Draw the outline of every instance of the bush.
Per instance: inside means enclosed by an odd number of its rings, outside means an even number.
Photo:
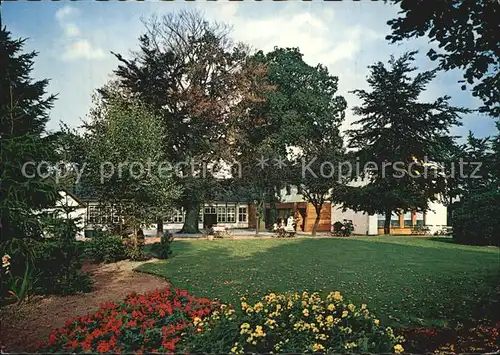
[[[127,257],[131,260],[136,261],[143,261],[149,259],[144,250],[144,240],[135,236],[130,237],[126,238],[124,243],[125,247],[125,253]]]
[[[162,259],[168,259],[168,258],[172,252],[171,248],[171,244],[174,240],[173,236],[170,232],[166,231],[162,236],[159,243],[154,243],[152,246],[151,250],[152,252],[157,258]]]
[[[93,352],[123,353],[127,352],[174,352],[182,334],[188,324],[192,324],[193,320],[205,317],[210,313],[215,304],[207,299],[193,297],[183,290],[169,288],[164,290],[152,292],[141,296],[131,295],[119,303],[104,303],[97,312],[71,319],[66,322],[64,327],[51,332],[47,341],[39,345],[39,353],[65,352],[70,353]]]
[[[375,353],[402,352],[404,348],[398,343],[404,340],[394,335],[392,329],[381,326],[379,321],[372,316],[364,304],[360,308],[350,303],[344,302],[340,292],[332,292],[323,300],[318,293],[309,294],[305,292],[301,294],[269,294],[251,307],[242,297],[241,313],[234,313],[223,308],[213,311],[211,315],[204,319],[196,319],[179,345],[179,351],[190,353],[268,353],[272,352],[291,353],[320,352],[338,353],[371,352]]]
[[[92,288],[92,283],[90,275],[82,272],[83,256],[81,250],[76,242],[70,243],[65,243],[57,239],[40,243],[37,253],[36,268],[41,271],[36,284],[35,292],[46,294],[57,294],[66,295],[78,292],[90,292]]]
[[[453,212],[453,238],[457,243],[475,245],[493,245],[500,246],[500,193],[496,188],[489,191],[473,194],[464,198]]]
[[[86,242],[85,253],[89,259],[96,263],[110,263],[126,259],[127,258],[125,246],[120,237],[114,236],[102,231],[98,231],[90,240]]]
[[[51,216],[44,220],[44,228],[50,232],[50,237],[37,240],[30,238],[14,238],[2,244],[2,249],[11,256],[11,269],[6,277],[2,277],[2,299],[21,301],[34,293],[67,295],[78,292],[89,292],[92,287],[90,276],[82,272],[83,255],[81,245],[75,238],[77,229],[74,220]]]

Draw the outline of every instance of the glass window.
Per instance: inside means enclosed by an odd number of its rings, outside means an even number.
[[[399,216],[398,214],[392,213],[391,218],[391,227],[396,227],[396,228],[400,227],[400,221]]]
[[[391,227],[395,227],[396,228],[400,227],[399,215],[395,213],[392,213],[391,218]],[[379,214],[378,217],[378,228],[384,228],[385,220],[385,214]]]
[[[227,222],[234,223],[236,221],[235,218],[235,207],[227,207]]]
[[[245,207],[239,207],[238,212],[238,222],[247,222],[247,208]]]
[[[207,214],[216,214],[216,210],[214,206],[207,206],[205,207],[204,208],[204,213]]]
[[[385,215],[383,214],[378,214],[378,228],[384,228]]]
[[[89,206],[89,209],[88,222],[92,224],[96,224],[100,223],[99,220],[99,214],[98,207],[96,206]]]
[[[408,212],[404,214],[404,227],[412,227],[412,213],[410,212]]]
[[[424,214],[420,212],[417,212],[416,215],[416,225],[419,226],[424,226]]]
[[[224,207],[217,207],[217,222],[222,222],[222,223],[226,222],[226,208]]]

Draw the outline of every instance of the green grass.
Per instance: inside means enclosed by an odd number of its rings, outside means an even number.
[[[500,279],[500,249],[491,247],[477,247],[457,245],[442,238],[402,237],[365,237],[367,238],[224,240],[208,241],[204,240],[176,241],[172,244],[174,253],[170,260],[141,265],[139,270],[165,277],[176,286],[190,290],[195,296],[221,299],[225,302],[237,303],[242,295],[255,299],[268,291],[300,291],[304,290],[326,292],[339,290],[349,299],[358,303],[366,303],[386,324],[445,326],[454,321],[463,320],[473,317],[481,305],[498,303],[494,290]]]

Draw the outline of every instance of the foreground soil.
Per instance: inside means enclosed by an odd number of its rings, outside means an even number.
[[[141,262],[122,261],[117,263],[102,265],[84,265],[84,270],[90,272],[94,281],[94,292],[63,297],[59,296],[36,297],[20,305],[10,305],[3,308],[0,317],[1,324],[0,329],[0,344],[3,352],[13,353],[18,352],[34,352],[38,341],[47,337],[52,329],[64,326],[65,321],[69,318],[96,310],[103,303],[109,301],[119,301],[134,292],[143,293],[166,287],[170,284],[164,279],[155,276],[133,271]]]

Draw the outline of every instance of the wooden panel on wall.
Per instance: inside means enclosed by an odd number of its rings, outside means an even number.
[[[318,227],[318,232],[329,232],[331,229],[331,203],[325,203],[322,207],[320,214],[320,219]],[[306,212],[306,221],[304,231],[307,232],[312,232],[314,225],[316,217],[316,212],[313,204],[309,203],[308,202]]]

